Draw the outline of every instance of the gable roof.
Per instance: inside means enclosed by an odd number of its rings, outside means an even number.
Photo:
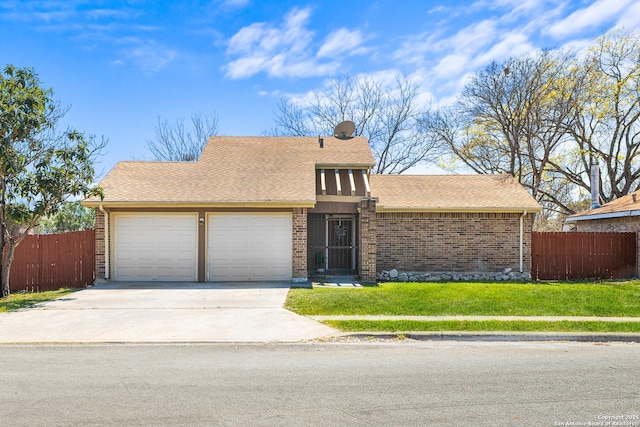
[[[520,212],[526,211],[530,213],[540,211],[541,207],[529,193],[510,175],[371,175],[371,195],[378,198],[377,210],[381,212],[421,211],[426,212]]]
[[[566,222],[571,222],[585,220],[594,220],[627,216],[640,216],[640,190],[618,198],[601,206],[601,207],[592,209],[569,216],[566,218]]]
[[[375,163],[367,140],[364,136],[359,136],[346,140],[341,140],[334,137],[322,137],[324,148],[319,147],[318,137],[301,137],[279,136],[275,137],[263,136],[244,136],[240,137],[228,136],[215,136],[210,138],[197,163],[218,163],[222,161],[238,161],[249,162],[258,167],[270,166],[283,167],[293,167],[302,160],[306,160],[318,166],[363,167],[373,167]]]
[[[239,137],[215,136],[210,138],[198,162],[163,162],[131,161],[119,162],[104,178],[99,184],[104,190],[104,200],[95,197],[84,200],[86,206],[108,205],[112,206],[155,205],[260,206],[313,206],[315,202],[315,165],[368,168],[375,164],[366,138],[358,137],[343,141],[333,137],[324,137],[324,148],[319,148],[318,137]]]

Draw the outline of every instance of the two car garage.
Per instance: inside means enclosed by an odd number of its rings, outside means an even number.
[[[199,263],[206,263],[206,281],[216,281],[290,280],[292,276],[292,217],[290,213],[210,213],[201,218],[197,213],[112,213],[113,238],[112,245],[113,279],[124,281],[197,281]],[[201,244],[205,246],[204,257],[198,249]],[[200,227],[206,227],[205,232],[200,232]]]

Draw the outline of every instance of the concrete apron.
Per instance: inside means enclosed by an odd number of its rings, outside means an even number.
[[[119,282],[101,284],[37,306],[31,309],[0,314],[0,343],[118,343],[122,342],[145,343],[174,342],[293,342],[335,335],[338,331],[305,317],[293,313],[283,308],[290,283],[227,283],[223,284],[177,283],[125,283]]]

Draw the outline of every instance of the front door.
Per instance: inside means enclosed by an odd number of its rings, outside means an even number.
[[[334,274],[356,274],[358,262],[357,231],[357,216],[353,214],[327,214],[309,213],[307,222],[308,228],[308,258],[307,263],[309,274],[323,273]]]
[[[347,274],[355,271],[355,247],[354,243],[355,237],[354,218],[329,218],[327,221],[327,232],[328,270],[335,274]]]

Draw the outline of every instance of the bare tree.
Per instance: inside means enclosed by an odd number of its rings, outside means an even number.
[[[502,64],[493,64],[473,75],[454,106],[426,115],[425,125],[434,138],[446,144],[453,155],[467,167],[479,173],[508,173],[517,178],[545,208],[539,218],[555,221],[561,216],[573,213],[584,206],[581,202],[590,189],[590,164],[595,161],[601,165],[600,195],[603,203],[640,189],[640,35],[616,29],[599,38],[587,53],[581,56],[552,51],[511,59]]]
[[[419,85],[399,76],[391,87],[386,87],[379,81],[367,76],[340,76],[328,80],[322,89],[313,91],[310,96],[304,99],[280,99],[275,117],[276,127],[271,133],[278,135],[309,136],[318,135],[332,135],[336,124],[349,119],[355,123],[355,135],[367,137],[376,162],[375,173],[401,174],[417,164],[432,161],[439,148],[437,142],[427,133],[422,120],[427,111],[418,101]]]
[[[553,211],[568,212],[567,203],[569,195],[564,189],[565,180],[562,174],[552,172],[551,163],[555,152],[567,139],[562,125],[571,122],[574,103],[574,84],[566,72],[572,67],[572,57],[545,51],[536,55],[510,59],[501,64],[494,63],[474,74],[463,90],[456,105],[428,115],[425,124],[434,137],[447,145],[453,154],[469,168],[478,173],[501,173],[513,175],[542,204]]]
[[[155,139],[147,141],[146,147],[152,154],[156,160],[165,161],[196,161],[199,157],[205,145],[210,137],[218,134],[218,115],[215,113],[208,114],[196,113],[190,117],[190,127],[186,127],[184,118],[177,119],[172,123],[158,116],[156,125],[154,129]]]

